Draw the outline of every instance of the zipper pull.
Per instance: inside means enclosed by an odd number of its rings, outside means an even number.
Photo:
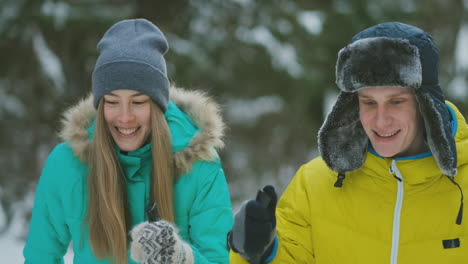
[[[394,170],[394,166],[396,166],[395,163],[395,159],[394,161],[393,159],[392,164],[389,169],[390,174],[392,174],[394,178],[398,180],[400,182],[402,182],[402,180],[397,174]]]
[[[153,202],[148,205],[145,211],[147,219],[150,222],[155,222],[160,220],[160,218],[159,213],[157,208],[156,203]]]

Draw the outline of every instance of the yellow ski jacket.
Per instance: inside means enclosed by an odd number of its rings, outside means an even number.
[[[461,189],[439,170],[431,152],[425,153],[407,158],[390,159],[381,157],[369,150],[363,167],[353,172],[348,173],[341,188],[334,187],[337,173],[329,169],[320,157],[313,160],[301,167],[280,199],[276,210],[278,246],[276,255],[270,263],[293,264],[299,263],[310,264],[362,264],[389,263],[393,264],[436,263],[468,263],[468,215],[463,216],[461,224],[456,224],[461,204],[462,192],[468,196],[468,127],[464,118],[453,104],[447,103],[456,119],[453,126],[457,150],[458,172],[454,179]],[[248,263],[231,250],[230,263],[235,264]]]

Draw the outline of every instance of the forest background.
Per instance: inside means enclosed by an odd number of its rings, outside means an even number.
[[[179,87],[205,90],[220,102],[228,128],[225,139],[227,147],[220,153],[235,210],[243,200],[254,198],[257,189],[266,184],[273,184],[281,194],[300,165],[317,156],[317,132],[338,92],[335,82],[335,64],[338,51],[347,44],[354,34],[374,24],[391,21],[398,21],[418,26],[431,34],[438,45],[440,54],[440,83],[449,99],[459,106],[464,116],[468,116],[468,16],[468,0],[316,0],[312,1],[274,0],[194,0],[190,1],[110,0],[0,0],[0,244],[4,236],[24,244],[34,198],[34,191],[47,155],[59,141],[58,134],[62,112],[90,92],[91,76],[97,56],[96,44],[108,28],[118,20],[141,17],[151,20],[165,33],[171,49],[166,55],[169,79]]]

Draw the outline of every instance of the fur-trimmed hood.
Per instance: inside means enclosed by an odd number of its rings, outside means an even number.
[[[177,173],[180,175],[189,171],[193,163],[198,160],[210,161],[216,158],[217,154],[216,150],[222,149],[225,146],[223,140],[225,125],[222,119],[219,105],[204,93],[197,91],[190,91],[172,86],[170,89],[170,100],[173,104],[174,111],[182,110],[189,118],[184,122],[191,122],[197,128],[197,132],[190,134],[190,138],[180,139],[173,139],[174,160]],[[90,128],[95,119],[96,111],[93,105],[93,97],[90,95],[65,112],[62,122],[63,127],[60,132],[60,136],[63,141],[69,142],[74,154],[83,162],[86,162],[87,153],[90,149],[92,137],[90,135]],[[172,114],[169,108],[165,115],[166,119],[170,119]]]

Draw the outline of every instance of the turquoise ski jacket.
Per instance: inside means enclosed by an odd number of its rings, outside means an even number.
[[[181,237],[192,247],[196,264],[221,263],[228,263],[228,251],[226,247],[226,233],[231,229],[233,218],[228,188],[222,167],[216,149],[223,147],[222,137],[224,125],[220,116],[218,105],[202,93],[171,87],[171,100],[165,114],[172,136],[172,145],[176,167],[180,175],[174,186],[175,221]],[[81,229],[87,208],[87,172],[86,155],[92,139],[96,112],[92,104],[92,96],[66,111],[61,137],[65,142],[56,146],[49,156],[44,167],[37,187],[29,233],[24,250],[25,263],[63,263],[63,257],[71,242],[73,246],[75,264],[111,263],[107,260],[99,260],[93,255],[88,239],[88,230],[86,226],[82,236]],[[126,174],[128,197],[133,227],[146,220],[145,209],[149,202],[151,159],[151,145],[147,144],[136,150],[125,155],[115,150]],[[128,263],[135,263],[129,256]]]

